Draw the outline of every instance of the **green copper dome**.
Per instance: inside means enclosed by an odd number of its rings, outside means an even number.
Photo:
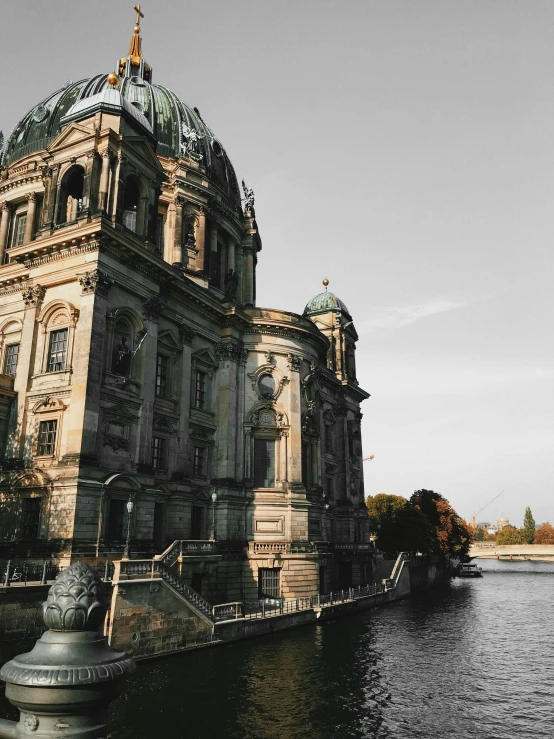
[[[337,311],[342,313],[351,319],[351,316],[345,304],[331,292],[325,291],[315,296],[306,306],[303,313],[304,316],[314,315],[331,311]]]
[[[152,84],[141,76],[122,76],[118,89],[124,99],[147,119],[157,141],[157,154],[163,157],[174,158],[190,156],[206,167],[208,175],[229,197],[236,205],[240,205],[240,194],[237,179],[232,165],[225,151],[210,129],[203,120],[197,108],[191,108],[180,100],[172,91],[160,85]],[[22,157],[47,148],[61,131],[63,118],[68,114],[71,108],[87,98],[98,95],[108,88],[107,75],[103,74],[75,83],[70,82],[37,105],[19,121],[0,152],[0,164],[6,166]]]

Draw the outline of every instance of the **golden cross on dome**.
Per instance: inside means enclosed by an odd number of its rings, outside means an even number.
[[[136,25],[140,27],[140,19],[145,17],[143,13],[141,11],[141,5],[134,5],[133,7],[137,14],[136,19]]]

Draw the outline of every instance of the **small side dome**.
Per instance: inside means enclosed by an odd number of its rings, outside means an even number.
[[[317,295],[311,300],[309,301],[304,310],[303,316],[308,316],[320,314],[332,311],[336,311],[341,313],[351,319],[351,315],[346,306],[340,299],[331,292],[326,291]]]

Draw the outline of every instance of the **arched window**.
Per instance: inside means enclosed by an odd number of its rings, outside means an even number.
[[[125,183],[123,202],[123,210],[122,217],[123,225],[134,233],[141,234],[143,228],[142,224],[143,216],[141,205],[141,185],[140,180],[136,177],[131,175],[127,179]]]
[[[76,165],[67,170],[62,179],[60,195],[58,223],[62,224],[71,222],[77,219],[83,208],[84,178],[84,168],[78,165]]]
[[[42,328],[42,340],[37,353],[37,364],[35,370],[38,373],[71,372],[72,365],[73,345],[76,324],[79,316],[79,311],[73,308],[69,303],[57,299],[44,307],[39,317],[38,321]]]

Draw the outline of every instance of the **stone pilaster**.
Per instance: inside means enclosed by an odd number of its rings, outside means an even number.
[[[138,448],[136,458],[140,470],[143,466],[149,469],[151,465],[152,433],[154,409],[156,368],[158,333],[158,320],[162,309],[159,297],[155,295],[143,302],[143,317],[145,322],[146,336],[142,346],[142,403],[138,433]]]
[[[99,201],[98,206],[101,211],[107,212],[108,208],[108,199],[109,183],[110,165],[111,155],[108,149],[102,153],[102,163],[99,190]]]
[[[236,478],[236,440],[238,431],[237,384],[237,365],[240,360],[242,347],[232,343],[222,343],[217,346],[217,357],[219,361],[218,377],[217,420],[216,443],[216,477],[221,478]]]
[[[210,283],[217,286],[218,260],[217,250],[218,240],[218,228],[216,223],[212,222],[210,226],[210,243],[209,266],[209,275]]]
[[[26,219],[23,243],[25,244],[29,244],[33,238],[36,213],[37,196],[34,191],[27,196],[28,204],[27,215]]]
[[[186,254],[183,253],[183,209],[185,204],[185,200],[182,196],[178,196],[175,201],[175,211],[173,247],[173,252],[171,262],[173,264],[184,264],[184,260],[186,263]]]
[[[243,273],[243,304],[250,307],[254,307],[254,249],[253,245],[248,247],[243,247],[243,253],[244,257],[243,266],[244,266]]]
[[[288,354],[288,368],[290,373],[289,392],[290,403],[289,404],[289,417],[290,427],[289,448],[290,464],[288,473],[289,479],[289,483],[302,483],[302,470],[301,459],[302,455],[301,422],[301,398],[300,367],[302,360],[301,356],[293,354]]]
[[[26,414],[26,395],[30,376],[34,367],[37,337],[37,320],[44,299],[45,291],[39,284],[32,287],[26,287],[22,292],[25,308],[21,337],[17,371],[14,381],[14,390],[17,394],[17,422],[15,431],[8,441],[6,452],[6,457],[17,457],[30,460],[32,455],[32,434],[27,430],[28,421]]]
[[[5,251],[7,247],[7,241],[8,237],[11,208],[5,201],[0,204],[0,265],[4,263]]]
[[[207,264],[205,243],[206,237],[206,218],[205,211],[202,207],[198,214],[196,225],[196,234],[195,238],[197,253],[196,265],[198,270],[206,272]]]
[[[75,346],[73,366],[70,425],[66,437],[67,441],[66,450],[67,455],[79,455],[86,462],[94,459],[100,424],[100,398],[107,339],[106,335],[107,299],[110,282],[104,273],[96,269],[78,276],[81,289],[80,314],[75,335]]]
[[[189,442],[189,433],[191,400],[192,384],[193,383],[191,362],[192,352],[192,342],[195,332],[183,324],[180,328],[180,338],[183,346],[182,355],[182,364],[180,377],[179,400],[180,398],[179,432],[177,450],[177,457],[176,464],[177,470],[185,470],[190,473],[191,465]]]

